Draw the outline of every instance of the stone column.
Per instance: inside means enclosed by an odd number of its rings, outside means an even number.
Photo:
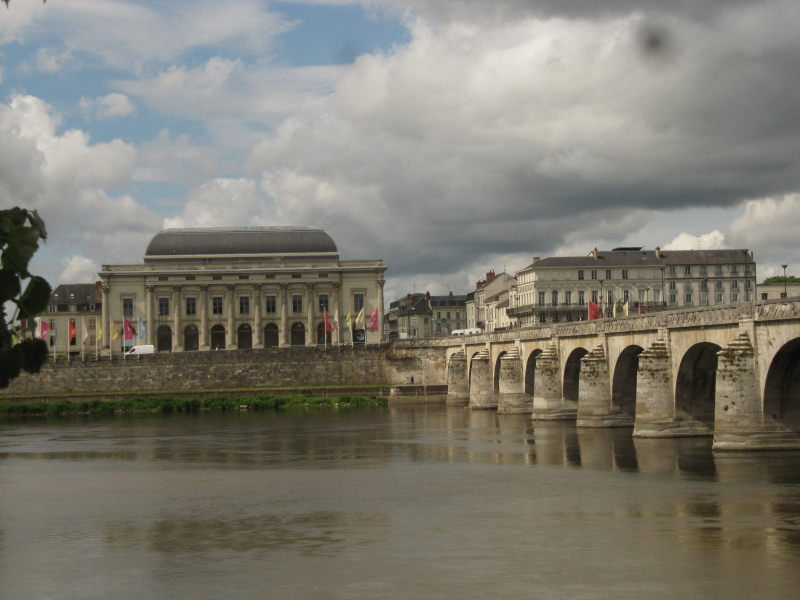
[[[199,344],[199,350],[209,350],[208,315],[208,286],[203,284],[200,288],[200,317]]]
[[[102,350],[110,350],[110,345],[109,347],[111,329],[110,325],[109,286],[105,284],[101,286],[101,312],[102,334],[102,338],[101,342]]]
[[[182,309],[180,287],[176,286],[173,289],[172,298],[173,312],[174,310],[173,319],[173,337],[174,341],[173,346],[173,351],[179,352],[183,350],[183,337],[181,329],[181,321],[180,317]]]
[[[288,328],[288,288],[287,284],[280,284],[280,288],[279,299],[281,308],[280,309],[280,339],[279,343],[280,347],[286,347],[290,345],[290,340]]]
[[[633,424],[633,418],[613,408],[608,365],[603,345],[598,345],[581,359],[581,365],[579,379],[579,396],[576,426],[581,427],[604,427],[629,426]]]
[[[262,285],[255,285],[253,293],[254,326],[253,337],[253,348],[264,348],[263,337],[263,329],[261,308],[263,299],[262,294]]]
[[[469,384],[467,376],[467,363],[465,351],[462,349],[450,356],[447,368],[447,378],[448,390],[446,404],[463,406],[469,404]]]
[[[774,422],[768,423],[764,418],[754,350],[747,332],[741,332],[734,340],[718,352],[717,373],[715,387],[715,416],[713,450],[737,450],[786,448],[787,437],[794,438],[794,446],[798,445],[797,434],[789,434]]]
[[[484,349],[472,358],[471,364],[469,388],[470,388],[469,406],[473,409],[493,409],[497,407],[497,400],[493,388],[493,383],[491,375],[491,356],[488,349]]]
[[[672,382],[671,360],[668,345],[665,339],[659,338],[648,348],[639,354],[638,364],[635,418],[633,436],[638,437],[670,437],[670,430],[675,429],[675,418],[674,397]]]
[[[226,348],[231,349],[236,348],[236,336],[234,330],[234,292],[235,286],[229,285],[226,292],[226,313],[227,317],[226,336],[227,336],[226,343]]]
[[[314,304],[315,298],[314,296],[315,288],[314,284],[306,284],[304,291],[304,302],[306,305],[306,327],[305,346],[311,346],[316,344],[316,331],[314,327]]]
[[[146,334],[147,332],[145,343],[156,345],[156,336],[153,330],[154,323],[153,312],[153,293],[154,287],[146,284],[145,289],[144,303],[145,301],[145,316]]]
[[[547,349],[537,356],[534,377],[535,383],[532,413],[532,420],[564,420],[576,418],[576,409],[565,406],[563,397],[559,358],[555,343],[551,343]]]
[[[382,279],[378,281],[379,291],[379,308],[378,306],[379,314],[378,329],[379,343],[384,341],[384,312],[385,308],[384,299],[384,290],[385,280]]]
[[[519,349],[515,346],[500,359],[498,413],[529,414],[532,410],[532,398],[526,395],[524,389],[524,371]]]

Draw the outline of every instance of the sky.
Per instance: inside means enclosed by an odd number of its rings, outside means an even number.
[[[585,255],[594,247],[638,246],[679,249],[746,248],[754,251],[760,279],[783,272],[800,276],[800,4],[795,0],[540,0],[315,0],[306,2],[251,0],[12,0],[8,10],[0,3],[0,209],[17,205],[40,210],[50,235],[32,268],[54,284],[95,281],[101,264],[139,264],[151,236],[168,227],[313,225],[331,233],[343,259],[382,259],[387,266],[386,302],[411,292],[467,294],[488,270],[514,272],[530,264],[533,256]]]

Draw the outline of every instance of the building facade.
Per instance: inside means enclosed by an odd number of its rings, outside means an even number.
[[[301,346],[329,344],[378,343],[382,337],[383,292],[385,265],[379,260],[341,260],[335,243],[327,232],[314,227],[248,227],[242,228],[169,229],[156,234],[146,249],[143,265],[103,265],[100,273],[102,297],[102,346],[116,352],[125,348],[124,321],[134,325],[136,343],[154,345],[158,351],[178,351]],[[339,329],[326,334],[325,312],[332,326],[335,313],[339,319]],[[346,327],[348,313],[352,327]]]
[[[800,283],[787,283],[763,284],[756,285],[756,299],[760,301],[772,300],[784,298],[795,298],[800,297]]]
[[[684,307],[734,304],[756,300],[756,266],[751,252],[743,249],[727,250],[643,250],[637,247],[622,247],[607,251],[592,250],[587,256],[534,258],[532,264],[517,273],[517,283],[510,295],[509,315],[523,327],[541,323],[586,319],[589,301],[599,305],[602,317],[619,316],[625,312],[633,313]]]
[[[466,324],[466,317],[465,296],[452,294],[437,296],[433,296],[426,292],[425,294],[418,293],[408,294],[402,298],[391,302],[387,318],[390,339],[396,339],[423,338],[450,335],[452,331],[464,328]]]
[[[486,278],[477,282],[475,291],[467,296],[466,305],[467,328],[481,329],[483,331],[493,331],[497,328],[506,328],[514,324],[506,313],[509,293],[516,282],[515,277],[504,272],[497,274],[492,270],[486,273]]]
[[[98,283],[58,285],[52,292],[46,313],[41,315],[37,320],[47,324],[47,330],[43,338],[48,345],[50,352],[56,354],[96,353],[100,348],[97,332],[102,310]],[[40,335],[41,326],[35,334]]]

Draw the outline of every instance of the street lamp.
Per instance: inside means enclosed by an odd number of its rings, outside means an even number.
[[[783,264],[782,267],[783,268],[784,292],[782,297],[785,298],[787,297],[787,287],[786,272],[787,264]]]
[[[605,307],[603,293],[603,284],[604,280],[600,279],[599,281],[600,285],[600,306],[602,307],[601,314],[601,318],[605,318]]]

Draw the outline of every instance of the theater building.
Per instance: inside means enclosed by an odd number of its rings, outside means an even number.
[[[102,297],[102,346],[116,352],[135,344],[153,344],[158,351],[182,351],[349,344],[352,336],[356,343],[378,343],[382,338],[383,291],[385,267],[381,260],[340,260],[336,244],[326,231],[312,227],[247,227],[235,228],[167,229],[154,236],[146,249],[142,265],[103,265],[100,273]],[[325,334],[324,314],[327,310],[331,323],[338,312],[341,330]],[[126,340],[124,326],[126,319],[136,332]],[[370,330],[370,316],[375,309],[378,319]],[[349,331],[344,320],[350,312],[353,326]],[[363,308],[363,323],[355,319]]]

